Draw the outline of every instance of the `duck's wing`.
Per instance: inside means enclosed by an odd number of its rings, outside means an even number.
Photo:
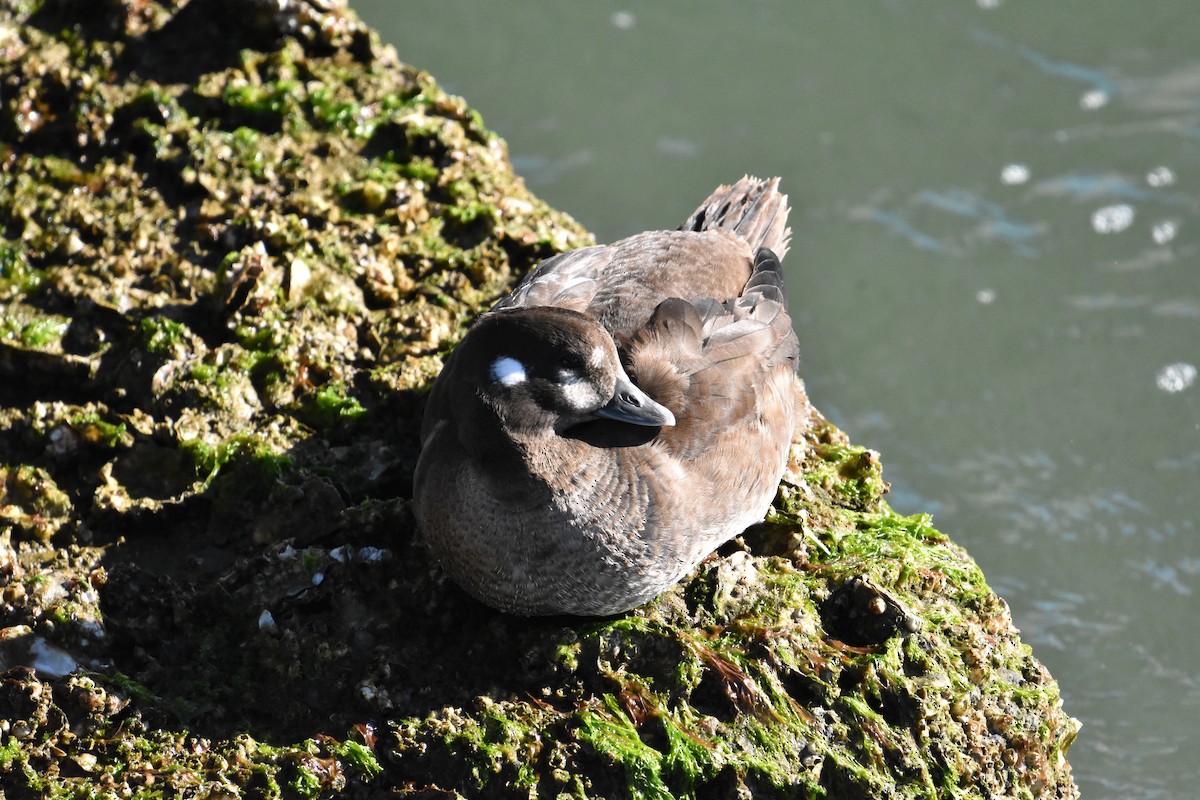
[[[762,180],[746,177],[730,186],[719,186],[689,217],[677,231],[647,231],[607,245],[582,248],[549,258],[533,269],[509,295],[496,303],[495,309],[525,306],[558,306],[588,314],[599,321],[622,347],[645,325],[659,304],[672,296],[691,301],[704,297],[727,298],[746,293],[756,250],[767,248],[782,258],[788,247],[788,197],[778,192],[779,179]]]
[[[771,251],[762,248],[756,255],[754,270],[740,296],[724,302],[708,299],[688,301],[672,298],[660,303],[647,325],[633,337],[628,353],[630,371],[639,386],[675,414],[677,425],[661,433],[662,442],[683,459],[700,457],[721,431],[739,426],[782,427],[790,436],[791,392],[800,349],[787,310],[779,261]]]
[[[503,298],[494,306],[493,310],[526,306],[557,306],[585,313],[595,296],[612,263],[616,250],[611,244],[581,248],[554,256],[539,263],[510,294]]]
[[[799,347],[787,309],[786,292],[780,260],[772,250],[760,248],[755,255],[755,264],[751,275],[739,297],[721,304],[709,303],[703,318],[704,348],[711,362],[709,369],[720,369],[720,364],[756,353],[768,368],[786,363],[795,371],[799,356]]]
[[[740,291],[751,273],[752,253],[741,239],[725,229],[705,232],[661,231],[641,233],[609,245],[582,248],[549,258],[528,274],[511,294],[499,301],[492,310],[517,307],[554,306],[570,309],[592,316],[611,333],[620,348],[645,325],[659,304],[667,298],[731,297]]]

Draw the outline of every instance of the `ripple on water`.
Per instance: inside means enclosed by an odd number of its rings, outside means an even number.
[[[1169,168],[1165,166],[1159,166],[1148,172],[1146,176],[1146,183],[1151,186],[1157,188],[1172,185],[1175,181],[1175,176],[1173,171]]]
[[[1031,172],[1028,166],[1024,164],[1014,163],[1003,166],[1001,173],[1001,181],[1006,185],[1018,185],[1026,183],[1031,176]]]
[[[1177,234],[1178,230],[1178,224],[1172,220],[1167,220],[1162,222],[1155,224],[1152,230],[1152,238],[1156,244],[1163,245],[1173,240]]]
[[[621,30],[628,30],[633,28],[636,23],[636,16],[631,12],[626,10],[622,10],[613,13],[610,19],[613,26]]]
[[[1155,377],[1156,384],[1160,390],[1171,394],[1183,391],[1191,387],[1195,382],[1197,375],[1197,368],[1190,363],[1181,362],[1168,365],[1159,370]]]
[[[1119,233],[1129,228],[1135,217],[1134,208],[1128,204],[1117,204],[1103,207],[1095,211],[1092,216],[1092,227],[1098,233],[1104,234]]]
[[[1200,573],[1200,562],[1193,558],[1184,558],[1172,563],[1164,563],[1152,558],[1129,559],[1127,563],[1132,569],[1146,576],[1154,586],[1168,589],[1181,596],[1189,596],[1193,594],[1192,584]]]

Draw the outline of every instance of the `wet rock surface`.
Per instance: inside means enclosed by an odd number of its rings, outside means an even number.
[[[880,462],[807,407],[772,516],[702,564],[685,583],[624,618],[517,620],[482,607],[447,582],[421,548],[407,504],[424,393],[464,326],[538,259],[590,241],[578,225],[529,194],[477,114],[397,56],[334,0],[107,0],[93,4],[0,0],[0,669],[0,786],[11,796],[76,795],[522,797],[1075,797],[1065,753],[1079,725],[1062,712],[1057,685],[1021,642],[1004,606],[969,557],[921,517],[900,518],[886,506]]]

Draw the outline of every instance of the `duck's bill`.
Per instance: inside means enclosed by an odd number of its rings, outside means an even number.
[[[596,416],[636,425],[647,426],[675,426],[675,417],[669,409],[658,403],[627,379],[619,378],[613,398],[605,405],[594,412]]]

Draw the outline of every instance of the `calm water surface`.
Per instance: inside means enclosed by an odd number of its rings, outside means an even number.
[[[1017,2],[1013,0],[842,0],[567,4],[558,0],[490,4],[434,0],[359,0],[356,5],[409,62],[430,70],[453,92],[463,95],[508,142],[514,163],[535,191],[607,240],[649,228],[673,227],[716,185],[749,173],[781,176],[794,205],[790,291],[804,354],[802,371],[815,402],[856,440],[882,452],[895,508],[927,513],[981,562],[994,588],[1007,598],[1025,638],[1060,681],[1068,711],[1085,723],[1070,756],[1085,798],[1194,798],[1200,780],[1200,552],[1200,191],[1200,7],[1195,0]]]

